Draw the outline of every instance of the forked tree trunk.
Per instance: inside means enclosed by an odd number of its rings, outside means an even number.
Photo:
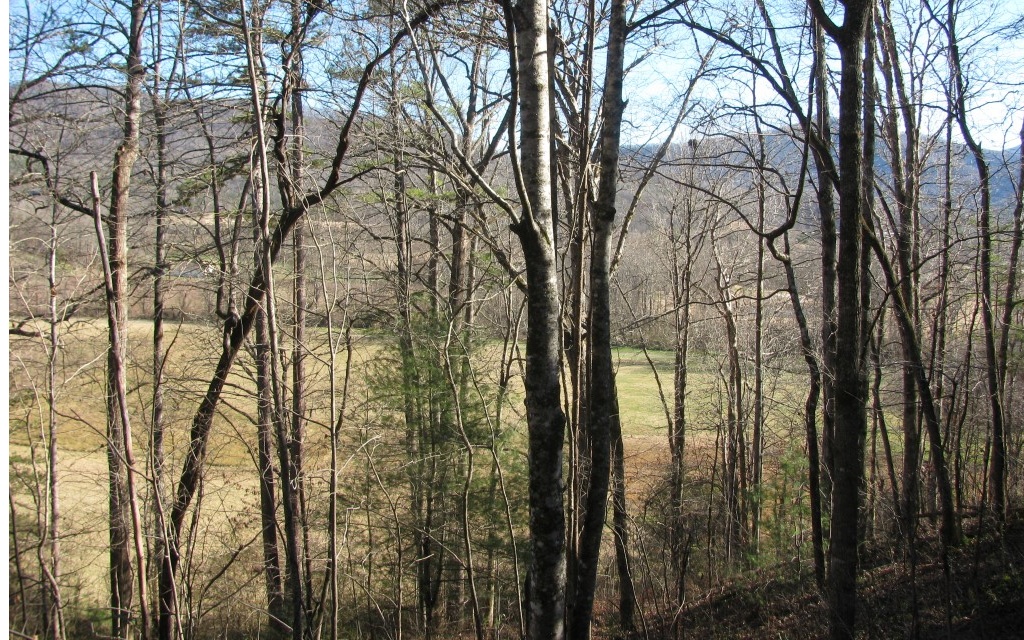
[[[864,443],[867,425],[865,404],[867,395],[863,329],[864,303],[867,298],[862,293],[863,234],[861,225],[864,214],[864,126],[862,119],[864,88],[864,39],[872,5],[869,0],[848,0],[845,6],[843,26],[839,27],[830,21],[819,0],[809,0],[808,4],[818,20],[835,41],[840,53],[839,142],[839,243],[836,267],[837,296],[834,376],[835,382],[835,420],[831,542],[829,553],[831,564],[829,610],[830,636],[836,640],[854,638],[856,618],[860,496],[864,475]]]

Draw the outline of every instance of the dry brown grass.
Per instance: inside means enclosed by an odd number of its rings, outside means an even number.
[[[254,460],[256,438],[251,357],[243,353],[234,367],[211,433],[207,470],[186,573],[196,605],[216,619],[237,619],[243,625],[259,623],[261,596],[257,478]],[[104,368],[105,330],[101,322],[82,322],[67,328],[60,366],[60,462],[64,572],[80,610],[102,610],[106,600],[107,563]],[[349,409],[341,449],[341,521],[346,530],[345,553],[352,569],[352,594],[361,593],[357,584],[371,559],[368,535],[389,540],[389,499],[395,501],[404,518],[406,508],[402,440],[377,401],[379,374],[398,365],[383,336],[355,335]],[[635,505],[650,497],[665,479],[669,460],[665,414],[650,365],[640,351],[617,349],[619,388],[630,504]],[[45,351],[39,339],[14,338],[11,344],[11,477],[18,516],[35,514],[35,492],[43,477],[45,402],[40,380],[45,380]],[[171,482],[180,470],[192,418],[220,350],[220,332],[214,325],[183,324],[167,327],[167,468]],[[323,569],[329,461],[329,372],[325,330],[310,329],[311,354],[307,359],[310,387],[306,466],[312,528],[311,546],[317,571]],[[688,464],[695,470],[709,466],[715,447],[717,374],[696,367],[691,379],[692,430],[687,436]],[[138,460],[147,461],[151,386],[146,373],[151,365],[150,324],[141,321],[130,324],[130,398]],[[506,423],[520,434],[512,438],[507,455],[522,461],[522,388],[516,380],[506,410]],[[671,397],[671,353],[651,352],[667,396]],[[496,346],[481,351],[475,373],[493,384]],[[396,484],[385,497],[374,479],[367,483],[367,452],[378,462],[378,474]],[[509,486],[513,501],[526,499],[523,487]],[[786,413],[779,411],[774,428],[782,430]],[[343,371],[345,352],[337,353],[338,372]],[[221,574],[215,590],[206,582]]]
[[[105,330],[100,322],[85,322],[70,326],[63,337],[58,382],[59,490],[61,503],[62,567],[71,606],[80,610],[103,609],[107,598],[108,537],[107,528],[107,471],[104,398]],[[261,582],[252,578],[261,561],[257,546],[259,500],[254,458],[256,435],[251,361],[244,352],[233,370],[211,432],[207,472],[202,483],[200,508],[187,570],[195,583],[195,598],[205,598],[203,605],[224,611],[249,602],[251,610],[239,612],[258,620]],[[46,453],[45,348],[39,339],[13,338],[11,345],[10,377],[9,474],[16,513],[27,542],[35,538],[37,505],[45,503]],[[220,350],[219,331],[211,325],[182,324],[166,330],[170,353],[167,367],[165,452],[168,484],[177,478],[188,443],[191,420]],[[151,327],[145,322],[132,322],[129,341],[129,398],[139,471],[149,478],[149,433],[152,386],[144,373],[151,363]],[[330,424],[324,336],[312,332],[321,343],[317,355],[307,359],[312,384],[308,465],[312,495],[323,496],[328,439],[324,425]],[[378,341],[367,338],[356,340],[354,375],[380,351]],[[203,583],[232,563],[220,582],[230,592],[239,589],[233,598],[219,602],[212,592],[204,593]],[[150,512],[151,482],[143,482],[144,512]],[[35,553],[29,548],[24,561],[34,563]],[[344,364],[345,352],[338,353],[339,366]],[[352,393],[361,393],[357,383]],[[169,489],[163,499],[169,504]]]

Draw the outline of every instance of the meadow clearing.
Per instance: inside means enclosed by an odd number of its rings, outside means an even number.
[[[214,424],[200,507],[193,516],[191,574],[200,612],[228,612],[258,621],[258,596],[259,495],[256,466],[256,408],[251,354],[244,353],[234,368]],[[102,617],[107,588],[106,473],[104,386],[104,327],[85,320],[65,327],[59,356],[56,401],[62,529],[62,570],[69,581],[72,607]],[[387,473],[401,468],[401,435],[391,430],[396,415],[380,397],[395,393],[380,382],[396,364],[394,340],[385,335],[368,331],[352,333],[352,363],[346,414],[339,439],[341,502],[346,523],[371,506],[367,505],[367,461],[380,460],[381,470],[374,482],[384,489],[392,511],[407,509],[401,484],[384,486]],[[623,434],[627,491],[632,509],[643,510],[666,477],[669,460],[665,400],[671,408],[673,353],[622,346],[614,351]],[[45,502],[46,436],[45,352],[39,339],[13,337],[11,353],[10,459],[11,501],[15,524],[23,532],[39,529],[39,505]],[[215,326],[181,322],[168,330],[166,467],[165,502],[187,443],[191,417],[203,392],[220,340]],[[330,434],[338,416],[330,416],[330,349],[325,328],[310,330],[308,420],[305,469],[313,519],[323,522],[330,474]],[[687,455],[691,481],[697,487],[719,462],[723,420],[721,363],[706,355],[692,358],[688,398]],[[766,476],[770,476],[784,457],[802,449],[799,412],[803,393],[801,372],[777,370],[768,379],[773,399],[766,416]],[[151,389],[142,373],[129,381],[137,460],[146,461],[144,501],[153,499],[148,433]],[[507,432],[501,443],[500,459],[512,468],[525,459],[521,378],[512,378],[501,415]],[[150,327],[144,322],[130,324],[130,371],[141,372],[151,360]],[[476,349],[474,372],[483,385],[494,385],[501,344],[491,341]],[[335,406],[340,405],[347,348],[334,332]],[[365,557],[374,539],[369,527],[360,533],[352,526],[344,554]],[[515,473],[510,471],[509,501],[522,503],[526,487],[514,485]],[[231,582],[228,592],[213,588],[214,578]],[[322,548],[323,531],[313,531],[313,545]]]

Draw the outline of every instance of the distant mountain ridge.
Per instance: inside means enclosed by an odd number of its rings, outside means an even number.
[[[1017,194],[1016,181],[1019,176],[1020,148],[1007,152],[985,148],[984,153],[989,167],[992,211],[999,224],[1008,222],[1016,204]],[[980,189],[975,162],[965,144],[952,143],[953,176],[955,192],[962,195]],[[770,164],[794,175],[799,168],[802,150],[793,137],[774,133],[765,149]],[[944,189],[944,175],[943,166],[945,155],[945,145],[938,145],[932,152],[922,179],[922,191],[927,196],[938,198],[942,196]],[[623,145],[623,158],[636,158],[645,163],[652,160],[660,147],[659,143],[639,145]],[[883,144],[878,144],[875,156],[875,174],[888,183],[892,179],[891,166]],[[733,156],[732,162],[738,165],[747,163],[747,153],[737,147],[735,151],[718,150],[713,157],[724,166],[729,156]],[[690,141],[674,143],[668,153],[668,157],[678,160],[689,155]],[[730,141],[726,136],[708,138],[717,144]],[[833,143],[838,146],[837,136]]]

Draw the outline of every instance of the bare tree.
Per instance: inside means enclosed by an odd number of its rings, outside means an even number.
[[[865,404],[867,395],[864,328],[865,297],[862,288],[861,266],[865,252],[862,240],[862,220],[865,216],[863,175],[865,138],[862,111],[864,96],[864,42],[872,10],[871,2],[863,0],[850,0],[845,3],[842,26],[834,23],[818,0],[807,0],[810,9],[839,49],[841,61],[839,111],[839,238],[836,277],[838,286],[836,311],[837,317],[835,375],[835,422],[831,541],[829,551],[830,567],[829,621],[831,638],[854,638],[857,600],[856,581],[858,562],[860,491],[864,475],[864,443],[867,425]]]
[[[530,535],[532,543],[532,556],[529,569],[527,595],[528,607],[527,638],[560,640],[564,635],[566,567],[565,544],[565,517],[562,499],[562,455],[565,418],[560,403],[560,315],[552,215],[548,59],[548,3],[542,0],[528,0],[515,5],[505,4],[515,87],[514,100],[518,102],[521,143],[519,159],[521,175],[516,175],[522,210],[511,226],[521,242],[526,271],[528,295],[527,318],[527,359],[525,381],[529,451]]]
[[[127,79],[124,89],[124,113],[122,137],[114,158],[109,208],[106,217],[109,232],[107,258],[103,266],[110,269],[108,333],[110,348],[108,355],[108,449],[110,540],[111,632],[116,639],[130,637],[130,622],[133,599],[131,558],[132,510],[137,498],[133,494],[134,473],[132,453],[125,448],[131,440],[130,427],[127,421],[128,410],[119,394],[126,393],[123,366],[127,355],[128,295],[128,235],[129,191],[133,168],[139,156],[139,146],[142,92],[146,71],[142,57],[144,28],[148,4],[145,0],[133,0],[129,8],[126,60]],[[149,633],[145,589],[145,571],[141,556],[135,569],[139,580],[139,605],[143,611],[141,632],[144,638]],[[99,197],[94,185],[94,199]]]
[[[991,228],[992,202],[991,169],[981,146],[975,138],[969,122],[966,82],[957,29],[957,2],[947,2],[947,9],[944,20],[936,16],[930,5],[925,5],[946,33],[951,81],[950,87],[952,114],[975,165],[981,194],[978,213],[980,297],[986,365],[986,378],[992,434],[992,449],[988,474],[988,488],[994,514],[1001,521],[1006,517],[1006,445],[1003,398],[1001,392],[999,355],[997,351],[994,312],[996,305],[992,290],[992,232]]]
[[[350,147],[352,130],[375,69],[410,32],[408,28],[397,31],[387,44],[375,52],[362,68],[355,83],[348,113],[338,134],[337,144],[326,175],[317,188],[297,195],[292,205],[282,212],[273,228],[267,230],[256,250],[255,272],[248,286],[241,314],[228,316],[223,325],[223,347],[210,382],[193,418],[188,448],[182,466],[170,515],[168,550],[161,563],[160,580],[161,593],[171,593],[181,558],[179,546],[186,517],[204,472],[207,448],[214,417],[229,373],[241,347],[263,305],[265,292],[270,278],[267,268],[272,265],[293,227],[309,209],[326,201],[334,191],[350,179],[342,170]],[[433,3],[423,8],[410,22],[410,28],[417,28],[443,7],[445,3]],[[162,610],[161,615],[161,629],[173,629],[174,611]]]
[[[617,0],[612,3],[602,105],[601,147],[597,196],[591,207],[592,240],[589,278],[590,292],[589,340],[590,355],[587,397],[589,401],[588,438],[590,459],[586,510],[577,558],[576,587],[570,627],[572,637],[581,640],[590,639],[593,607],[602,534],[605,526],[607,498],[611,474],[612,442],[612,425],[618,418],[611,344],[611,324],[610,275],[613,225],[615,220],[618,185],[619,149],[624,108],[623,93],[624,56],[627,31],[625,2]]]

